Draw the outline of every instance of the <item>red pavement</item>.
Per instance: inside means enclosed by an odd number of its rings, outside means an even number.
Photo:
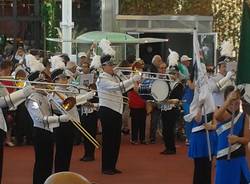
[[[177,155],[162,155],[158,154],[163,150],[163,145],[160,143],[152,145],[131,145],[129,142],[128,137],[124,137],[122,145],[118,165],[118,169],[123,170],[122,174],[110,176],[102,175],[100,171],[100,149],[96,153],[96,161],[92,162],[80,162],[79,160],[83,153],[83,146],[75,146],[71,166],[71,171],[79,173],[91,181],[97,184],[188,184],[192,183],[192,174],[193,166],[192,161],[186,155],[187,147],[182,143],[177,143]],[[34,158],[32,146],[25,146],[23,147],[5,148],[4,163],[3,184],[32,184],[32,170]]]

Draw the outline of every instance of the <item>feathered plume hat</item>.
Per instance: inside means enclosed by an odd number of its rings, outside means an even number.
[[[218,65],[223,64],[227,62],[231,61],[234,56],[233,57],[233,52],[234,48],[233,44],[231,40],[227,41],[223,41],[221,45],[221,49],[220,54],[221,55],[218,60]]]
[[[60,77],[60,76],[64,76],[69,78],[71,77],[67,75],[65,71],[66,65],[65,67],[64,59],[59,55],[55,55],[57,56],[53,56],[50,60],[51,64],[51,77],[52,81],[54,81]]]
[[[38,81],[42,82],[46,81],[50,81],[50,77],[44,72],[45,68],[43,64],[36,60],[36,61],[29,62],[30,66],[30,72],[31,72],[29,76],[28,75],[28,80],[31,81]]]
[[[168,60],[169,64],[168,69],[169,73],[178,72],[179,70],[178,66],[179,54],[177,52],[173,51],[170,49],[169,48],[170,55],[169,53]]]
[[[101,66],[108,65],[113,65],[113,58],[115,55],[115,50],[110,46],[111,44],[110,40],[102,39],[99,43],[98,47],[101,48],[102,52],[102,56],[99,56],[94,53],[94,56],[91,63],[90,68],[94,68],[97,69],[101,67]]]

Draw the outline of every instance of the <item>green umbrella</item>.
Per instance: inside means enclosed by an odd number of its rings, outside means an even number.
[[[137,39],[127,34],[123,33],[111,32],[94,31],[92,31],[94,32],[88,32],[77,37],[76,40],[79,43],[95,43],[99,42],[103,39],[109,40],[110,42],[114,44],[119,43],[137,43]]]
[[[166,42],[169,40],[167,39],[149,38],[135,38],[130,35],[124,33],[112,32],[92,31],[94,32],[88,32],[81,35],[76,38],[76,42],[79,43],[97,43],[101,41],[103,39],[109,40],[112,44],[141,44],[145,43],[162,42]]]

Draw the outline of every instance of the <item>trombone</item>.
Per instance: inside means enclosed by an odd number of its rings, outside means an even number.
[[[62,84],[56,83],[44,82],[32,81],[22,80],[12,79],[0,78],[0,81],[8,81],[15,82],[19,85],[17,86],[8,86],[2,85],[5,87],[10,88],[14,88],[19,89],[23,88],[23,87],[26,82],[32,84],[40,84],[52,86],[56,86],[71,87],[75,88],[79,90],[88,90],[86,91],[92,90],[86,87],[73,85],[74,84]],[[66,91],[62,90],[47,89],[41,88],[35,88],[35,90],[38,90],[50,92],[57,92],[55,91],[62,93],[66,93],[79,94],[79,92],[75,92],[64,90]],[[112,94],[113,96],[122,97],[127,100],[128,100],[128,97],[123,96],[119,95]],[[98,90],[94,90],[96,92],[98,92]],[[101,92],[104,93],[106,92]],[[107,94],[109,94],[108,92]]]
[[[54,94],[58,95],[59,98],[63,100],[63,104],[61,105],[53,98],[52,97],[48,95],[48,98],[49,102],[53,104],[61,113],[66,115],[68,116],[70,120],[73,124],[88,140],[97,148],[101,147],[100,146],[99,142],[92,137],[82,126],[80,121],[79,121],[72,115],[67,111],[71,110],[74,107],[76,103],[76,99],[74,97],[70,97],[66,98],[66,99],[57,92]]]
[[[35,90],[39,91],[52,92],[67,93],[75,94],[79,94],[79,93],[67,90],[58,90],[46,88],[32,88]],[[20,85],[21,86],[15,86],[5,85],[1,85],[1,87],[9,88],[16,89],[20,89],[24,88],[24,87]]]

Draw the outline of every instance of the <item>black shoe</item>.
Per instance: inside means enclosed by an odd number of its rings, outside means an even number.
[[[167,154],[167,150],[163,150],[165,151],[160,152],[160,154]]]
[[[150,143],[151,144],[156,144],[156,141],[155,140],[151,140]]]
[[[172,155],[176,154],[176,151],[174,150],[167,150],[166,153],[168,155]]]
[[[117,169],[112,170],[117,174],[121,174],[123,172]]]
[[[171,155],[176,154],[176,150],[165,150],[161,152],[160,153],[160,154]]]
[[[141,144],[147,145],[148,143],[145,141],[140,141]]]
[[[84,162],[90,161],[94,161],[95,160],[94,157],[84,157],[79,160],[81,161],[86,161]]]
[[[138,145],[138,142],[136,141],[131,141],[131,144],[136,145]]]
[[[115,171],[109,170],[105,170],[107,171],[102,171],[103,174],[108,175],[112,175],[116,174]]]

